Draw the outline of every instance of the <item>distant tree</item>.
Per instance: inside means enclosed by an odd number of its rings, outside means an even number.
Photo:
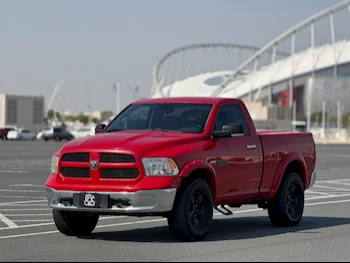
[[[61,122],[62,122],[63,119],[61,114],[60,113],[56,111],[56,112],[53,110],[49,110],[48,113],[48,119],[50,120],[54,120],[54,114],[56,113],[57,120]]]
[[[321,122],[322,120],[322,112],[315,112],[311,114],[311,122],[317,122],[315,121]],[[327,112],[326,111],[326,120],[328,116]]]
[[[342,116],[342,122],[344,126],[348,127],[350,123],[349,124],[350,116],[350,112],[345,114]]]
[[[69,116],[65,116],[65,119],[68,121],[76,121],[77,119],[77,117],[76,116],[68,115]]]
[[[101,121],[97,118],[93,118],[92,121],[93,122],[96,124],[100,122]]]
[[[111,111],[103,111],[101,114],[101,119],[104,120],[105,120],[111,117],[112,115],[113,117],[113,112]]]
[[[89,120],[88,116],[86,116],[82,114],[80,114],[77,119],[82,123],[85,125],[89,122]]]

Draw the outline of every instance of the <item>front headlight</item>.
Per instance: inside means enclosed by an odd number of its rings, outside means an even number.
[[[142,160],[146,175],[149,176],[175,176],[179,174],[179,169],[174,160],[169,158],[143,158]]]
[[[59,157],[57,156],[52,156],[51,163],[51,173],[53,174],[57,174],[58,172],[58,167]]]

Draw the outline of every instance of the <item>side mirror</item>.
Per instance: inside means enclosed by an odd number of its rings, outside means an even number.
[[[223,129],[219,131],[214,131],[213,134],[213,138],[225,138],[235,136],[240,136],[244,135],[244,128],[242,124],[229,124],[231,125],[227,125],[223,126]]]
[[[95,128],[95,134],[101,133],[101,131],[107,126],[104,124],[97,124]]]

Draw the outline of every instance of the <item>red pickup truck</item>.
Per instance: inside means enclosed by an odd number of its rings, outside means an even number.
[[[226,215],[232,215],[230,208],[235,208],[247,204],[254,204],[263,209],[267,209],[270,220],[276,226],[296,226],[301,220],[304,209],[304,191],[312,186],[316,179],[315,167],[316,157],[315,144],[311,133],[293,132],[263,131],[257,132],[245,105],[241,100],[224,98],[163,98],[137,101],[128,106],[107,125],[100,124],[96,126],[96,136],[74,140],[64,145],[52,158],[51,173],[46,183],[46,192],[49,205],[53,210],[53,216],[57,229],[65,235],[89,235],[95,228],[101,215],[160,216],[167,218],[170,231],[176,239],[192,241],[204,240],[209,231],[215,209]]]

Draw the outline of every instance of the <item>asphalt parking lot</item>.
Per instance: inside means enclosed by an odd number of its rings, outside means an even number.
[[[182,243],[174,241],[168,231],[166,221],[160,218],[103,217],[93,234],[88,238],[66,237],[57,232],[52,219],[52,215],[46,203],[44,185],[49,173],[51,155],[63,144],[52,142],[0,142],[0,261],[204,261],[348,261],[350,257],[350,169],[350,146],[332,145],[318,145],[317,171],[318,180],[315,186],[307,192],[304,217],[298,227],[286,229],[273,227],[270,223],[266,212],[254,206],[246,206],[236,210],[234,215],[229,217],[216,215],[210,234],[205,241],[196,243]]]

